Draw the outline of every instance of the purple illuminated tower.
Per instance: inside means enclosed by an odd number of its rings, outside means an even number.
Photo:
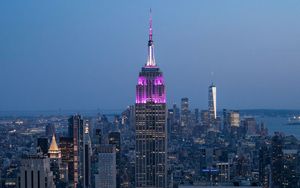
[[[152,19],[150,16],[150,25],[148,47],[148,57],[147,62],[139,74],[138,83],[136,87],[135,121],[136,123],[136,155],[135,176],[136,186],[137,188],[146,187],[162,188],[167,187],[166,158],[167,135],[166,122],[166,98],[164,80],[163,75],[158,66],[156,65],[154,55],[154,46],[152,38]]]

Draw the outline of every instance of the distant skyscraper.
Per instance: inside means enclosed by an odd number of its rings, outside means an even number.
[[[81,183],[82,174],[83,166],[82,168],[83,162],[83,131],[84,133],[83,126],[83,121],[80,115],[74,115],[69,118],[69,135],[72,139],[73,137],[73,152],[74,156],[73,161],[74,166],[73,169],[74,170],[73,181],[74,188],[77,188],[80,183]]]
[[[199,110],[197,107],[194,111],[195,117],[195,123],[199,123],[199,113],[200,115]]]
[[[93,143],[96,144],[101,144],[102,142],[102,132],[100,128],[96,128],[98,129],[95,129],[93,139]]]
[[[209,86],[208,101],[209,101],[208,105],[209,115],[210,121],[213,122],[217,119],[217,115],[216,102],[216,86],[213,84]]]
[[[271,162],[272,180],[271,187],[273,188],[277,188],[284,187],[283,184],[284,163],[283,159],[283,136],[279,133],[274,133],[276,134],[272,137],[271,150]]]
[[[176,104],[173,104],[173,110],[174,114],[173,119],[174,117],[173,122],[175,123],[179,123],[180,117],[180,111]]]
[[[48,138],[46,138],[40,137],[42,138],[38,138],[37,141],[37,146],[38,150],[42,152],[43,155],[47,155],[48,151]]]
[[[18,180],[18,187],[21,188],[55,188],[55,185],[53,179],[53,175],[51,171],[50,170],[50,162],[49,158],[45,156],[34,155],[32,156],[28,156],[24,157],[21,161],[20,174]]]
[[[226,124],[226,128],[228,125],[229,129],[231,127],[239,127],[240,125],[240,116],[239,111],[233,110],[228,110],[224,109],[223,111],[224,117],[224,123]]]
[[[114,145],[116,146],[117,164],[117,166],[120,161],[120,155],[121,145],[121,141],[120,132],[110,132],[108,136],[108,138],[109,144]]]
[[[71,137],[60,137],[59,148],[60,146],[61,152],[61,156],[62,162],[66,164],[67,165],[68,173],[68,178],[67,178],[69,182],[73,182],[74,178],[74,145],[73,138]]]
[[[109,144],[114,145],[115,145],[116,149],[116,158],[117,174],[117,188],[120,187],[121,181],[120,183],[120,178],[121,174],[120,173],[121,157],[121,139],[120,132],[110,132],[108,136],[108,138]]]
[[[55,125],[53,124],[48,123],[47,125],[46,123],[45,133],[48,138],[52,136],[53,134],[54,136],[56,132],[55,129]]]
[[[175,125],[174,120],[174,111],[173,109],[169,109],[168,111],[167,120],[167,131],[169,135],[168,138],[168,144],[171,137],[173,137],[170,135],[174,133],[176,129],[172,129],[176,126],[173,125]]]
[[[52,139],[48,152],[48,155],[50,159],[50,169],[53,173],[55,185],[59,186],[61,180],[60,175],[61,156],[61,152],[56,142],[55,136],[53,134]]]
[[[283,181],[283,187],[295,188],[299,188],[300,186],[299,177],[300,175],[298,171],[299,169],[299,159],[298,150],[296,149],[284,149],[283,152],[284,162]]]
[[[257,132],[257,124],[255,118],[251,117],[247,117],[245,118],[241,121],[241,125],[242,123],[244,130],[245,128],[245,133],[248,135],[255,135]]]
[[[91,158],[92,154],[91,141],[89,134],[89,126],[88,121],[86,121],[84,129],[85,129],[84,133],[83,146],[83,188],[90,188],[91,186]]]
[[[97,149],[98,157],[98,174],[95,175],[95,187],[104,188],[116,188],[116,155],[115,146],[113,145],[102,145]]]
[[[139,75],[138,83],[136,87],[135,121],[136,123],[136,143],[135,148],[136,150],[135,177],[136,188],[143,187],[166,187],[166,170],[167,172],[166,161],[167,132],[166,123],[166,95],[163,75],[158,66],[156,65],[154,55],[154,46],[152,38],[152,18],[150,18],[150,28],[148,46],[148,57],[146,65],[142,69]]]
[[[181,126],[185,127],[188,126],[189,118],[189,99],[187,98],[182,98],[181,101],[181,117],[180,115],[181,122]]]
[[[271,171],[270,163],[271,165],[270,146],[266,144],[268,143],[263,143],[260,149],[259,150],[259,180],[263,187],[269,187],[270,183]]]
[[[240,115],[239,111],[235,110],[231,110],[223,109],[223,130],[225,134],[229,134],[232,136],[239,137],[245,134],[242,132],[246,132],[240,126],[241,122],[240,119]]]
[[[200,114],[201,118],[201,122],[202,126],[206,128],[206,130],[209,126],[209,111],[207,110],[201,110]]]

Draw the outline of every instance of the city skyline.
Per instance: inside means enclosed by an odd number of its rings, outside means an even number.
[[[121,109],[134,103],[134,87],[139,65],[145,62],[144,58],[146,53],[144,44],[149,7],[152,7],[153,11],[156,45],[159,66],[164,70],[168,87],[168,107],[175,103],[179,104],[181,98],[188,97],[197,108],[207,107],[207,86],[213,81],[218,88],[218,109],[227,108],[235,109],[258,108],[297,109],[300,104],[298,98],[300,91],[297,87],[299,60],[297,34],[300,29],[294,22],[300,17],[298,2],[287,2],[283,3],[267,1],[263,3],[255,1],[240,3],[233,1],[219,3],[195,2],[194,6],[187,4],[176,3],[169,7],[167,2],[160,4],[155,1],[151,3],[137,3],[138,10],[126,3],[117,5],[110,3],[96,5],[75,3],[68,9],[66,4],[60,2],[46,3],[30,3],[26,4],[2,3],[0,23],[2,27],[0,48],[2,52],[0,56],[1,69],[0,84],[4,88],[0,97],[1,111],[20,110],[95,109]],[[118,96],[121,91],[122,97]]]
[[[54,0],[52,2],[5,3],[5,9],[0,5],[0,45],[0,133],[0,188],[164,188],[241,187],[300,188],[300,112],[299,105],[298,70],[300,70],[297,35],[300,25],[295,24],[300,13],[294,5],[255,0],[245,2],[230,0],[216,4],[211,1],[196,1],[192,4],[175,2],[170,5],[167,1],[160,3],[156,0],[146,3],[123,3],[93,2],[69,4]],[[147,25],[142,24],[146,20],[143,15],[147,13]],[[285,10],[289,12],[276,12]]]

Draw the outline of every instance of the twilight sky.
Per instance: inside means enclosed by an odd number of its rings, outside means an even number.
[[[134,0],[130,1],[65,1],[57,0],[47,1],[0,1],[0,111],[19,110],[95,109],[122,109],[135,102],[135,88],[139,71],[146,61],[147,51],[149,8],[153,11],[154,38],[156,61],[164,73],[167,86],[168,104],[179,103],[181,97],[190,97],[191,107],[207,108],[208,86],[213,80],[216,84],[218,108],[280,108],[295,109],[300,107],[300,0],[285,1],[279,0],[250,0],[246,1],[234,0],[219,1],[211,0],[175,1],[167,0],[161,1],[157,0],[147,1]]]

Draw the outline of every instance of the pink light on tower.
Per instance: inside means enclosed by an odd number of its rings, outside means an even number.
[[[149,41],[152,41],[152,11],[150,7],[150,14],[149,27]]]
[[[136,103],[144,103],[148,102],[161,103],[166,103],[166,99],[164,81],[163,77],[161,72],[157,71],[155,68],[154,72],[143,72],[142,70],[141,74],[146,74],[142,76],[139,76],[138,80],[138,84],[136,86]],[[147,76],[148,75],[145,75],[150,73],[154,74],[152,73],[159,74],[155,77]]]
[[[152,21],[152,17],[151,10],[150,8],[150,12],[149,27],[149,33],[148,50],[148,55],[147,62],[145,67],[155,67],[156,65],[154,55],[154,50],[153,37]]]
[[[144,104],[148,102],[159,103],[166,103],[166,98],[164,80],[162,72],[160,71],[158,66],[156,66],[154,54],[153,34],[152,25],[152,19],[151,10],[150,8],[149,30],[148,52],[148,56],[146,65],[142,68],[142,70],[139,75],[138,82],[136,86],[136,103],[139,104]]]
[[[139,74],[138,81],[136,87],[135,119],[135,149],[136,147],[135,164],[135,187],[142,187],[145,185],[149,187],[163,188],[167,187],[167,165],[166,161],[167,155],[166,121],[167,110],[166,99],[166,95],[163,74],[155,62],[152,23],[151,8],[150,11],[149,30],[148,53],[147,64],[144,66]]]

